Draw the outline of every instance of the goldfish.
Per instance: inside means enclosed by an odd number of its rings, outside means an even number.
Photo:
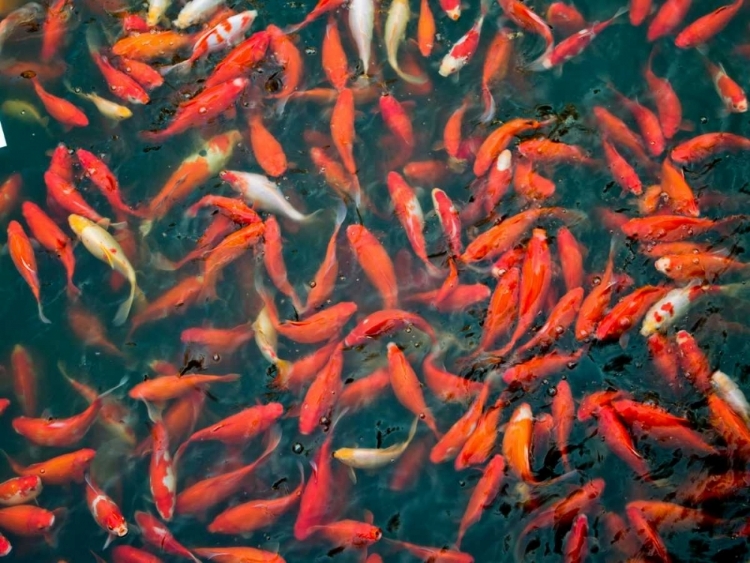
[[[197,123],[202,123],[215,119],[229,108],[233,106],[239,96],[249,86],[248,78],[236,78],[227,82],[203,90],[193,98],[180,104],[171,123],[164,129],[160,131],[149,131],[142,133],[143,139],[149,142],[162,142],[171,137],[182,133],[191,128]]]
[[[145,542],[162,551],[176,556],[193,560],[197,563],[199,559],[177,541],[166,526],[148,512],[136,511],[135,518]]]
[[[254,33],[231,50],[223,60],[217,64],[212,73],[206,80],[205,87],[210,88],[236,78],[240,78],[263,59],[270,43],[270,36],[267,31],[263,30]]]
[[[16,477],[0,482],[0,505],[5,506],[14,506],[31,502],[35,500],[43,490],[43,483],[41,479],[38,475],[28,475],[26,476]]]
[[[299,486],[285,496],[273,499],[260,499],[246,502],[229,508],[217,515],[208,527],[209,532],[227,534],[245,534],[269,526],[299,502],[305,484],[303,478]]]
[[[98,525],[108,533],[108,537],[105,548],[114,537],[124,537],[128,532],[128,527],[125,519],[116,503],[108,496],[96,485],[92,481],[89,475],[85,475],[86,489],[86,502],[91,513]]]
[[[8,461],[12,469],[16,474],[24,476],[38,477],[44,485],[66,485],[72,483],[83,483],[85,475],[96,453],[93,449],[84,448],[27,466],[23,466],[6,455]]]
[[[682,123],[682,107],[679,98],[675,92],[668,79],[659,77],[652,71],[652,61],[656,51],[654,48],[650,54],[647,62],[644,68],[643,74],[655,103],[663,135],[665,139],[672,139],[679,129]]]
[[[124,276],[128,281],[131,287],[129,297],[121,304],[113,321],[116,326],[124,324],[127,319],[136,296],[140,291],[137,285],[136,273],[118,242],[103,228],[85,217],[71,213],[68,219],[70,227],[88,250],[98,259],[109,264],[111,268]]]
[[[651,42],[670,34],[679,26],[686,16],[692,4],[692,0],[667,0],[659,9],[649,25],[647,32],[647,40]]]
[[[87,433],[97,418],[103,406],[104,399],[127,382],[127,377],[123,379],[118,385],[99,395],[84,411],[71,417],[58,419],[34,418],[23,416],[14,418],[12,424],[15,431],[34,444],[55,447],[71,447],[77,444]]]
[[[336,346],[325,365],[315,377],[306,394],[300,407],[299,426],[300,434],[309,435],[320,425],[323,417],[329,417],[343,389],[343,384],[341,377],[343,366],[343,352],[341,346]]]
[[[375,9],[375,0],[351,0],[348,12],[348,22],[350,31],[356,45],[361,63],[361,68],[364,75],[367,76],[370,68],[371,47],[374,23]]]
[[[162,402],[179,397],[189,392],[197,386],[204,386],[217,383],[229,383],[239,379],[239,374],[215,375],[202,375],[163,375],[157,378],[144,381],[131,388],[128,394],[131,398],[153,403]]]
[[[735,381],[722,371],[716,370],[711,376],[711,385],[715,392],[744,420],[746,424],[750,423],[750,405],[742,391]]]
[[[384,336],[402,328],[414,326],[429,336],[432,341],[436,342],[436,335],[434,329],[420,316],[403,310],[395,309],[385,309],[375,312],[362,319],[343,340],[343,347],[348,348],[358,346],[374,338]]]
[[[17,221],[11,221],[8,225],[8,244],[13,262],[17,270],[29,287],[37,302],[38,308],[38,314],[41,321],[46,324],[52,323],[44,314],[41,302],[40,293],[40,285],[38,277],[38,270],[34,251],[30,241],[23,228]]]
[[[31,505],[20,505],[0,508],[0,529],[7,531],[17,536],[29,538],[47,536],[52,530],[55,525],[57,518],[55,512]]]
[[[618,18],[627,12],[628,8],[623,7],[616,12],[611,18],[602,22],[593,24],[589,27],[585,28],[570,36],[555,46],[547,53],[528,65],[528,69],[534,71],[539,71],[548,70],[564,63],[581,54],[601,32],[611,25]]]
[[[388,254],[376,237],[362,225],[348,225],[346,232],[349,244],[360,266],[371,283],[379,292],[383,300],[384,309],[394,309],[398,302],[398,285],[393,263]]]
[[[408,0],[393,0],[390,5],[386,20],[384,38],[386,49],[388,63],[398,76],[408,83],[415,84],[419,84],[424,83],[424,79],[404,72],[400,67],[398,60],[398,50],[404,38],[407,26],[411,13]]]
[[[223,170],[220,174],[221,179],[225,181],[247,201],[261,209],[278,213],[292,221],[304,223],[309,221],[314,215],[305,215],[293,207],[284,197],[277,184],[262,175],[237,171]]]
[[[745,113],[748,109],[748,104],[747,97],[742,87],[729,76],[721,63],[715,64],[703,54],[704,63],[707,71],[711,78],[715,88],[726,110],[731,113]]]
[[[720,7],[713,11],[697,19],[682,30],[675,39],[675,44],[678,48],[685,49],[696,47],[705,43],[711,38],[723,30],[736,15],[744,3],[739,0],[735,0],[734,2]]]
[[[407,437],[405,441],[386,448],[339,448],[333,452],[333,457],[342,463],[352,468],[363,469],[378,469],[395,462],[406,450],[416,434],[419,417],[416,417],[412,424]]]
[[[469,31],[454,44],[451,49],[443,58],[438,72],[441,76],[446,77],[458,71],[472,59],[477,49],[484,20],[484,13],[482,13]],[[483,7],[483,12],[487,10]]]

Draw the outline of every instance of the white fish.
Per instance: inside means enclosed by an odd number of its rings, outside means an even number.
[[[286,199],[276,183],[262,174],[225,170],[220,173],[220,177],[225,181],[249,203],[263,210],[279,214],[295,222],[305,222],[316,214],[305,215],[293,207]]]
[[[713,388],[717,394],[722,399],[743,419],[746,424],[750,425],[750,406],[744,394],[735,381],[722,371],[718,370],[711,375],[711,383]]]
[[[369,70],[374,22],[375,12],[375,4],[374,0],[351,0],[348,15],[349,26],[352,36],[357,47],[360,60],[362,61],[363,71],[366,77]]]
[[[404,442],[396,444],[387,448],[340,448],[333,452],[333,457],[342,463],[352,468],[363,469],[377,469],[388,465],[396,461],[404,452],[411,442],[415,435],[417,427],[420,418],[415,418],[410,429],[407,439]]]
[[[190,0],[182,9],[178,15],[177,19],[172,23],[179,29],[184,29],[192,25],[206,21],[224,2],[224,0]]]
[[[410,10],[408,0],[393,0],[390,6],[385,26],[385,40],[388,62],[395,72],[404,80],[413,84],[423,84],[427,79],[414,76],[406,73],[400,69],[397,57],[399,47],[404,37],[407,25],[410,18]]]
[[[114,121],[122,121],[129,118],[133,115],[131,110],[127,107],[102,97],[95,93],[86,93],[77,88],[73,88],[67,81],[64,81],[65,86],[73,93],[89,101],[94,104],[99,112],[104,116]]]
[[[155,27],[161,20],[171,4],[171,0],[149,0],[149,6],[146,21],[149,27]]]
[[[273,324],[267,307],[264,307],[258,315],[252,326],[256,343],[261,353],[268,362],[275,364],[280,361],[277,352],[277,346],[278,336]]]
[[[78,238],[94,257],[110,265],[112,269],[120,273],[128,280],[131,289],[128,299],[120,305],[113,322],[118,326],[124,324],[128,316],[137,292],[140,293],[137,284],[135,271],[126,256],[122,248],[110,233],[100,226],[86,218],[72,213],[68,219],[69,225]]]
[[[35,2],[30,2],[9,13],[0,23],[0,50],[1,52],[5,42],[20,25],[31,23],[44,18],[45,12],[41,5]]]

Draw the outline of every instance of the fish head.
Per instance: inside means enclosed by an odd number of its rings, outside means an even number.
[[[78,236],[80,237],[84,230],[87,228],[95,225],[92,221],[82,216],[74,214],[70,214],[68,218],[68,222],[72,231]]]

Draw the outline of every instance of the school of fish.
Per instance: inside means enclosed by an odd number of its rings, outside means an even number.
[[[750,556],[750,410],[747,365],[714,346],[718,334],[747,338],[750,297],[743,243],[750,216],[741,165],[750,153],[750,138],[742,135],[750,45],[750,5],[742,0],[698,4],[687,0],[632,0],[623,6],[580,0],[323,0],[294,3],[217,0],[24,0],[0,4],[0,119],[25,126],[7,129],[10,146],[20,130],[51,138],[43,170],[18,169],[0,157],[0,219],[7,235],[1,260],[18,271],[12,295],[35,334],[69,334],[82,355],[88,350],[105,372],[46,354],[40,342],[8,342],[0,378],[0,556],[16,561],[149,563],[183,560],[229,563],[340,560],[462,563],[508,561],[742,561]],[[626,82],[602,74],[595,92],[566,109],[525,103],[538,80],[561,87],[602,53],[613,68],[624,55],[637,72]],[[374,486],[416,508],[392,515],[366,495]],[[599,178],[598,205],[574,203],[579,182],[570,178]],[[684,56],[700,67],[677,87],[671,62]],[[706,86],[716,91],[695,115],[681,102]],[[129,161],[155,151],[158,168],[140,170]],[[54,381],[69,391],[66,402],[45,402]],[[281,10],[301,17],[291,25],[278,21]],[[303,173],[321,188],[313,193],[301,184]],[[56,552],[74,536],[77,553]],[[217,311],[242,322],[221,323]],[[435,101],[442,87],[457,93]]]

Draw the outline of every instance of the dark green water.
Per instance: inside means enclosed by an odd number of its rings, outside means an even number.
[[[127,375],[131,385],[150,375],[148,363],[156,359],[181,364],[185,357],[204,357],[208,373],[242,373],[239,384],[213,387],[198,426],[205,426],[256,402],[279,401],[292,410],[302,398],[269,388],[274,372],[252,341],[229,357],[217,357],[211,349],[187,349],[180,341],[180,331],[193,326],[231,327],[254,318],[260,308],[251,281],[239,271],[255,261],[251,252],[225,271],[218,301],[198,304],[170,318],[145,326],[129,338],[127,329],[109,326],[124,292],[110,290],[108,269],[79,246],[76,250],[76,282],[83,291],[82,303],[107,324],[111,338],[127,354],[124,360],[102,354],[78,341],[67,324],[64,272],[56,258],[37,250],[43,304],[53,324],[41,325],[33,298],[6,253],[0,260],[0,359],[7,368],[12,347],[21,343],[32,352],[38,375],[39,415],[66,417],[86,407],[55,368],[61,360],[76,377],[103,391]],[[65,132],[52,121],[48,131],[0,114],[9,147],[0,150],[0,181],[16,171],[24,176],[22,198],[45,206],[44,172],[57,142],[103,155],[118,177],[126,201],[135,206],[148,202],[183,158],[195,151],[201,131],[192,131],[156,146],[139,140],[138,132],[164,126],[163,112],[173,109],[181,93],[193,93],[221,56],[219,52],[197,66],[190,79],[169,78],[146,106],[130,106],[135,116],[116,126],[108,125],[88,103],[67,93],[60,80],[47,83],[49,90],[82,106],[91,120],[90,127]],[[526,73],[517,68],[495,90],[498,123],[514,117],[568,116],[556,139],[601,152],[591,109],[596,104],[619,110],[603,83],[608,79],[631,98],[649,99],[640,71],[650,51],[643,28],[632,28],[626,21],[605,31],[578,61],[565,65],[562,75]],[[389,489],[394,468],[358,473],[358,482],[345,490],[345,518],[361,519],[369,509],[386,537],[432,546],[453,546],[459,521],[481,471],[455,472],[451,463],[433,467],[427,460],[416,468],[412,486],[401,493]],[[621,512],[626,502],[637,499],[672,500],[675,487],[703,470],[726,468],[726,460],[698,459],[685,452],[660,449],[646,442],[637,443],[659,484],[644,484],[604,445],[593,424],[576,423],[571,440],[578,476],[536,492],[540,505],[565,496],[574,487],[601,476],[607,482],[599,515],[589,516],[589,561],[617,561],[621,556],[608,545],[599,516],[605,510]],[[375,34],[375,61],[382,69],[384,85],[409,106],[417,140],[412,160],[446,159],[439,145],[445,122],[467,93],[478,94],[482,62],[501,13],[494,3],[485,24],[477,57],[454,79],[437,75],[440,58],[477,18],[479,2],[471,1],[458,22],[450,22],[433,2],[439,36],[433,57],[422,63],[434,85],[428,96],[410,96],[387,65],[382,37]],[[559,377],[569,380],[575,398],[609,387],[627,390],[640,400],[654,400],[675,414],[686,415],[710,437],[705,403],[697,394],[674,395],[655,373],[642,338],[634,331],[627,346],[594,344],[576,367],[549,379],[530,395],[517,394],[503,421],[522,400],[530,403],[535,414],[547,412]],[[329,132],[330,107],[291,100],[281,116],[274,111],[274,100],[242,100],[263,106],[267,125],[285,149],[291,167],[279,183],[293,203],[309,211],[334,208],[338,200],[310,161],[303,131]],[[594,213],[599,207],[637,215],[637,201],[621,195],[606,169],[560,167],[555,172],[555,204],[584,211],[589,219],[573,229],[588,251],[585,264],[587,274],[603,271],[611,234]],[[747,333],[750,304],[714,296],[701,302],[678,327],[691,330],[715,367],[731,375],[745,392],[750,391]],[[678,133],[678,141],[703,132],[722,131],[750,135],[748,114],[725,116],[697,53],[680,51],[666,38],[655,61],[656,73],[670,78],[694,131]],[[138,278],[145,295],[151,300],[187,276],[199,274],[199,264],[191,264],[178,274],[160,271],[149,262],[149,253],[158,251],[176,260],[191,250],[209,222],[207,213],[192,221],[183,217],[184,209],[205,193],[232,194],[217,176],[162,220],[139,246]],[[105,535],[90,517],[81,486],[47,488],[38,499],[41,507],[69,509],[54,550],[39,540],[16,540],[9,561],[91,561],[90,549],[100,554]],[[94,470],[131,523],[131,533],[117,542],[142,546],[132,515],[137,510],[150,510],[147,461],[131,458],[125,448],[95,428],[80,445],[98,450]],[[292,533],[296,509],[265,531],[244,539],[206,533],[206,521],[178,517],[168,526],[186,546],[245,545],[275,549],[289,562],[358,560],[358,552],[331,553],[323,542],[295,542]],[[480,562],[511,561],[517,534],[529,517],[513,477],[507,476],[497,499],[467,534],[461,548]],[[709,218],[748,212],[750,157],[739,153],[687,171],[688,182],[706,202],[701,208]],[[325,437],[321,431],[307,437],[298,434],[296,416],[281,419],[282,443],[258,474],[253,488],[235,499],[275,496],[299,483],[298,462],[306,467]],[[336,430],[335,445],[372,447],[404,440],[412,417],[388,392],[370,407],[345,418]],[[379,145],[385,131],[375,102],[357,108],[355,156],[360,167],[359,181],[379,209],[388,210],[389,199],[385,184],[387,153]],[[105,84],[88,57],[83,35],[90,24],[116,35],[118,19],[94,14],[83,0],[75,2],[64,60],[68,65],[65,77],[76,87],[105,94]],[[303,295],[324,254],[332,224],[327,218],[298,230],[282,222],[289,279]],[[748,559],[748,542],[709,530],[662,533],[674,561],[742,561]],[[457,336],[463,349],[452,349],[444,360],[448,369],[479,341],[485,302],[460,313],[443,314],[424,306],[409,306],[442,333]],[[382,303],[357,266],[342,234],[339,239],[340,273],[332,301],[356,301],[361,315],[377,310]],[[731,54],[733,46],[747,41],[749,16],[746,9],[710,44],[710,53],[745,87],[749,62]],[[251,31],[300,21],[315,3],[311,2],[226,2],[236,10],[255,8],[260,13]],[[326,85],[319,54],[325,25],[322,19],[303,30],[296,41],[305,61],[303,89]],[[46,459],[62,451],[29,446],[9,425],[21,412],[15,403],[0,420],[0,448],[25,463]],[[355,379],[385,364],[385,339],[345,353],[344,379]],[[649,261],[625,243],[617,254],[616,268],[634,278],[635,287],[664,281]],[[194,448],[179,470],[181,487],[223,461],[224,449],[215,443]],[[380,218],[364,212],[362,220],[392,254],[410,247],[402,228],[387,212]],[[564,530],[532,533],[527,561],[560,561]],[[427,218],[425,236],[436,263],[444,262],[445,248],[426,184],[419,193]],[[733,520],[750,518],[748,490],[739,490],[731,500],[700,507],[719,517]],[[40,29],[15,34],[1,55],[29,61],[39,51]],[[0,99],[22,99],[41,107],[24,77],[1,77]],[[468,201],[472,171],[447,175],[440,185],[458,205]],[[428,342],[415,330],[392,336],[419,367]],[[621,6],[620,1],[580,1],[575,3],[589,22],[607,18]],[[463,406],[444,405],[427,393],[429,403],[443,431],[463,413]],[[518,67],[541,52],[541,41],[527,33],[515,43]],[[558,454],[534,451],[534,468],[544,476],[563,472]],[[247,144],[243,142],[226,168],[260,172]],[[125,396],[139,440],[149,432],[146,408]],[[279,357],[293,360],[315,349],[280,338]],[[737,233],[719,242],[747,262],[747,235]],[[464,134],[485,136],[488,129],[477,122],[479,103],[468,112]],[[85,181],[80,192],[96,209],[109,211],[107,202]],[[371,549],[388,561],[412,561],[382,541]],[[345,11],[337,15],[352,69],[357,52],[347,33]],[[690,22],[722,3],[697,1],[685,20]],[[260,87],[277,68],[265,63],[250,77]],[[470,270],[462,272],[462,283],[495,283]],[[212,131],[247,127],[243,119],[210,125]],[[519,211],[521,204],[509,195],[501,214]],[[413,16],[406,37],[415,37],[418,2],[412,1]],[[282,318],[293,318],[291,304],[278,298]],[[13,397],[8,376],[0,387],[0,396]],[[262,450],[255,442],[244,453],[248,462]],[[570,351],[575,345],[569,333],[557,346]],[[415,441],[433,442],[423,425]],[[9,467],[0,464],[0,479],[13,476]],[[360,220],[351,206],[345,225]],[[376,15],[384,26],[388,2]],[[18,206],[2,224],[21,215]],[[535,2],[540,13],[547,3]]]

